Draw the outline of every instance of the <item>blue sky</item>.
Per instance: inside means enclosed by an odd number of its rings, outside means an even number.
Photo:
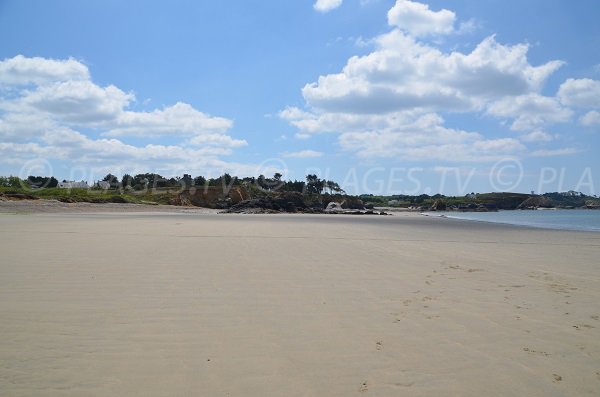
[[[338,181],[351,193],[427,193],[464,194],[474,191],[553,191],[574,189],[597,195],[600,188],[600,25],[600,4],[596,1],[433,1],[422,3],[405,0],[231,1],[0,1],[0,103],[0,175],[53,174],[62,179],[98,179],[108,172],[119,174],[152,171],[168,176],[184,174],[212,176],[227,172],[243,176],[282,171],[286,177],[302,179],[309,172]]]

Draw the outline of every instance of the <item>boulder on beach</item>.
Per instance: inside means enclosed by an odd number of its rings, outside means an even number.
[[[330,202],[325,209],[326,212],[341,211],[343,211],[342,204],[337,202]]]

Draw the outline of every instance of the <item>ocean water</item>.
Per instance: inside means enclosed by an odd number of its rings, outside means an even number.
[[[437,212],[427,213],[427,215],[434,216],[439,216],[443,215],[450,218],[499,223],[542,228],[568,230],[596,231],[600,232],[600,210],[526,210],[520,211],[505,211],[481,213],[473,212]]]

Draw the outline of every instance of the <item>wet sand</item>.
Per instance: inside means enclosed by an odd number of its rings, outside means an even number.
[[[228,396],[592,396],[600,393],[600,233],[540,230],[419,216],[408,212],[389,217],[326,215],[229,215],[178,213],[69,213],[0,216],[0,394],[8,396],[156,396],[179,395]]]

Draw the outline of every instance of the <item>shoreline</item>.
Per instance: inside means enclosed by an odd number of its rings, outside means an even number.
[[[186,215],[201,214],[220,214],[230,216],[235,214],[224,213],[222,209],[214,209],[191,206],[157,205],[122,203],[89,203],[85,202],[71,203],[66,203],[56,200],[37,200],[0,201],[0,214],[28,215],[41,214],[134,214],[138,213],[157,214],[182,214]],[[476,214],[484,217],[491,214],[521,212],[529,214],[530,210],[502,210],[497,212],[487,213],[444,211],[427,212],[410,210],[395,210],[390,207],[376,207],[374,211],[385,211],[388,217],[420,216],[430,218],[450,219],[470,223],[482,223],[486,224],[510,226],[520,229],[548,230],[599,233],[600,229],[580,227],[581,228],[551,225],[523,224],[495,220],[477,219],[469,218],[460,214]],[[285,215],[304,216],[317,215],[338,216],[351,216],[352,218],[373,217],[377,218],[382,216],[377,214],[362,214],[363,216],[355,214],[333,213],[314,214],[304,213],[248,213],[239,215],[271,215],[280,216]],[[544,211],[551,214],[562,210]],[[568,212],[577,211],[569,209]],[[592,211],[582,209],[579,211]]]
[[[508,225],[521,228],[564,231],[599,233],[600,227],[594,226],[585,226],[569,224],[560,225],[556,224],[552,224],[536,223],[531,221],[527,222],[522,221],[498,219],[494,219],[495,215],[501,213],[513,214],[514,210],[503,210],[498,212],[488,213],[458,213],[453,211],[447,212],[423,212],[421,215],[434,218],[443,218],[452,219],[470,222],[495,224],[498,225]],[[540,211],[540,213],[550,213],[546,215],[541,216],[550,216],[555,214],[570,213],[577,210],[568,209],[566,210]],[[535,214],[536,211],[532,212],[528,210],[515,210],[519,213],[523,211],[524,214]],[[582,209],[579,211],[592,211]],[[483,219],[489,217],[493,219]]]

